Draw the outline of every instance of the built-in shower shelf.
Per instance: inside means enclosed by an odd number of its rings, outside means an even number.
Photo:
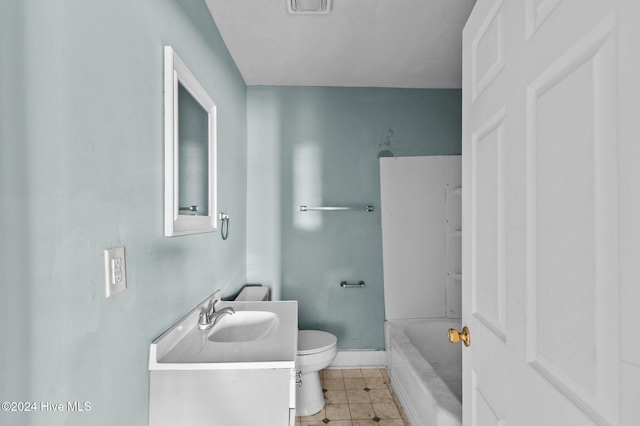
[[[461,238],[462,236],[462,232],[461,230],[457,230],[452,233],[452,235],[456,238]]]
[[[461,187],[457,187],[455,188],[454,188],[452,192],[453,192],[454,195],[461,196],[462,194],[462,189]]]
[[[452,274],[452,277],[456,280],[461,282],[462,280],[462,274],[460,273],[456,273]]]

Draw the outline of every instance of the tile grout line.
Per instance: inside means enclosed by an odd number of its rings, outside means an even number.
[[[358,369],[326,370],[320,371],[320,377],[326,402],[325,408],[312,416],[296,417],[296,426],[333,426],[386,425],[408,426],[409,422],[391,386],[389,375],[383,367],[378,369]],[[350,389],[353,402],[350,402],[347,387],[347,380],[355,380],[352,383],[355,387]],[[326,408],[339,405],[346,405],[346,413],[340,409],[341,414],[335,410]],[[361,393],[356,398],[354,391],[365,390],[367,402],[357,400],[364,399]],[[353,409],[362,404],[363,414],[354,414]],[[334,414],[343,417],[348,413],[349,419],[330,419]],[[333,394],[333,392],[341,392],[345,398],[337,397],[342,394]],[[353,419],[354,415],[363,416],[363,418]],[[377,397],[373,398],[371,394],[372,390]],[[333,401],[329,401],[331,397],[337,398]],[[332,392],[328,398],[327,392]],[[330,416],[329,412],[335,413]],[[357,382],[358,378],[362,382]],[[356,387],[354,383],[359,383]],[[373,402],[374,398],[378,402]]]

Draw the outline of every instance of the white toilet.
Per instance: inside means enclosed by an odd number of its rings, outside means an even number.
[[[319,371],[329,366],[337,354],[337,337],[327,332],[314,330],[298,330],[298,347],[296,361],[296,370],[301,373],[301,385],[297,388],[296,395],[296,416],[307,416],[312,415],[320,411],[325,405],[325,401],[319,376]]]
[[[326,405],[319,375],[319,371],[329,366],[337,354],[337,337],[330,333],[316,330],[298,330],[298,347],[296,359],[296,370],[301,375],[300,384],[296,391],[296,416],[309,416],[318,412]],[[235,300],[240,301],[269,301],[269,289],[265,287],[252,286],[244,288]]]

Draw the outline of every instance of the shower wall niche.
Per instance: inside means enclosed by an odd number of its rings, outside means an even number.
[[[381,211],[383,250],[385,315],[386,320],[426,318],[461,318],[461,156],[426,156],[421,157],[398,157],[380,158],[381,200]]]

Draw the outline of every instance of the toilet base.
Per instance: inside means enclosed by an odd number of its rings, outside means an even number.
[[[302,385],[296,388],[296,416],[309,416],[317,413],[324,408],[325,404],[324,394],[322,388],[318,371],[308,373],[301,375]]]

